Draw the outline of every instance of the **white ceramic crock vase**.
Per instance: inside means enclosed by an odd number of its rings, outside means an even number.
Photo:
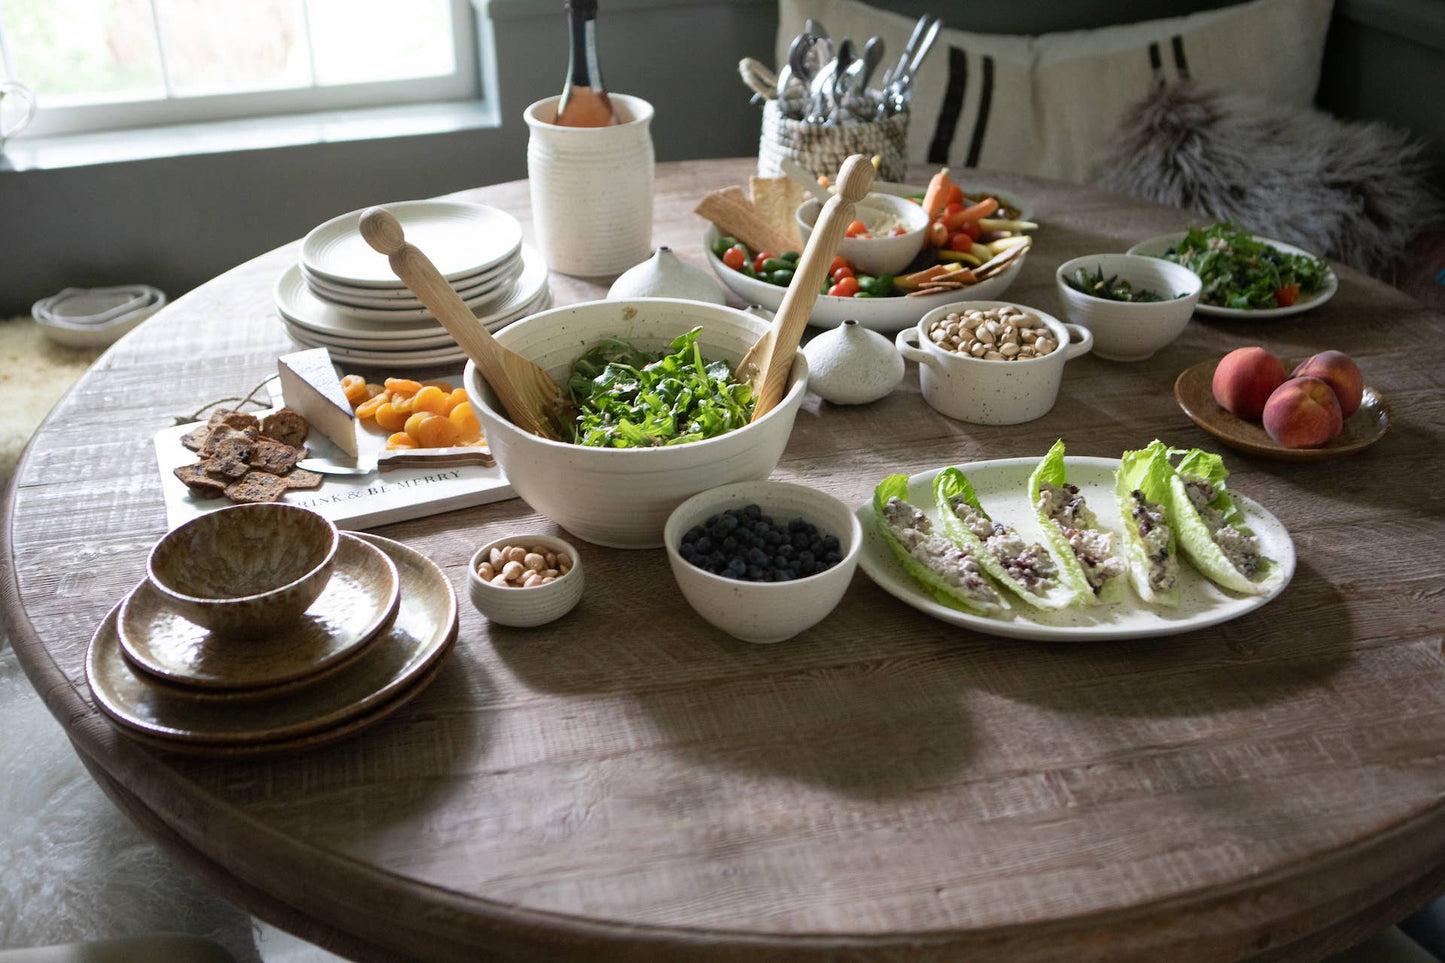
[[[668,246],[658,248],[651,258],[626,270],[611,286],[607,298],[612,300],[651,297],[673,298],[723,304],[726,300],[723,290],[713,276],[704,269],[682,261]]]
[[[903,358],[893,343],[882,335],[864,327],[854,320],[845,320],[838,327],[814,337],[803,349],[810,366],[810,388],[826,401],[837,404],[863,404],[878,400],[891,392],[902,380],[905,370]]]
[[[538,245],[550,269],[580,277],[616,274],[647,258],[652,249],[654,152],[649,129],[654,109],[646,100],[621,94],[609,95],[622,123],[602,128],[561,127],[554,124],[558,96],[533,103],[523,113],[529,127],[528,166],[531,202]]]

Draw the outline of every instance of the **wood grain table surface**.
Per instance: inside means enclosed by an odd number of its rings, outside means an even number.
[[[1176,342],[1147,362],[1070,361],[1055,411],[1030,425],[998,428],[951,422],[923,404],[914,370],[896,392],[871,406],[837,408],[808,395],[775,478],[804,482],[861,505],[882,476],[989,458],[1041,455],[1060,436],[1071,454],[1113,456],[1157,437],[1178,446],[1213,446],[1173,402],[1173,380],[1187,366],[1255,342],[1292,362],[1330,346],[1350,353],[1393,408],[1393,429],[1367,452],[1332,462],[1284,465],[1225,450],[1233,488],[1261,502],[1289,528],[1300,558],[1294,581],[1278,599],[1239,620],[1184,635],[1126,642],[1032,643],[981,636],[928,618],[880,591],[861,570],[836,611],[808,633],[776,647],[738,643],[695,617],[672,582],[664,552],[584,548],[589,588],[577,610],[535,631],[491,626],[465,602],[465,564],[475,545],[519,529],[557,530],[518,499],[377,529],[440,563],[462,595],[459,644],[432,687],[385,722],[340,742],[290,756],[246,761],[196,760],[151,751],[126,738],[96,710],[83,675],[85,645],[101,619],[143,575],[146,553],[166,527],[151,436],[208,399],[246,392],[293,346],[271,311],[272,282],[298,255],[296,243],[255,258],[176,301],[107,353],[56,408],[33,442],[7,496],[3,561],[4,620],[26,671],[98,780],[143,827],[222,892],[288,929],[358,959],[892,960],[1113,961],[1316,960],[1403,916],[1445,888],[1444,466],[1445,321],[1386,285],[1341,267],[1339,294],[1324,307],[1292,318],[1250,324],[1196,319]],[[1042,229],[1009,299],[1061,315],[1052,271],[1074,255],[1121,249],[1199,218],[1091,189],[991,173],[978,178],[1032,199]],[[700,265],[703,223],[691,210],[705,190],[746,181],[754,162],[743,159],[658,165],[655,240]],[[461,194],[512,211],[532,234],[525,181]],[[608,281],[552,276],[558,304],[603,296]]]

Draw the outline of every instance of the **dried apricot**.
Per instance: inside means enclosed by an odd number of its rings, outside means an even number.
[[[389,401],[389,393],[383,391],[363,401],[355,408],[356,417],[363,420],[373,417],[378,409]]]
[[[459,432],[455,425],[446,417],[429,413],[413,430],[410,420],[408,424],[408,432],[423,448],[442,448],[454,445],[459,437]]]
[[[444,380],[429,380],[422,383],[423,387],[432,386],[439,388],[444,394],[448,394],[452,392],[453,388],[451,384]]]
[[[380,405],[375,411],[373,416],[378,426],[385,430],[393,432],[402,430],[410,413],[395,407],[391,400]]]
[[[403,449],[413,449],[418,447],[416,441],[407,433],[403,431],[394,433],[388,437],[386,444],[386,448],[390,450]]]
[[[393,392],[393,394],[409,395],[413,395],[421,389],[422,385],[414,380],[398,378],[387,378],[385,381],[385,387]]]
[[[448,394],[435,385],[428,385],[421,388],[413,398],[413,410],[419,412],[429,412],[437,414],[445,414]]]
[[[449,414],[456,409],[458,405],[468,402],[468,397],[464,388],[457,388],[450,393],[447,399],[446,413]]]
[[[449,419],[456,427],[461,438],[470,438],[481,434],[481,429],[478,421],[473,412],[469,402],[463,401],[454,408],[449,415]]]
[[[340,381],[344,396],[353,407],[368,398],[365,379],[361,375],[349,374],[343,376]]]
[[[415,412],[406,419],[403,431],[415,438],[420,438],[419,427],[428,420],[438,417],[435,413],[427,412]]]

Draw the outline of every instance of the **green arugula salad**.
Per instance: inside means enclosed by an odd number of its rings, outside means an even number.
[[[1199,300],[1201,304],[1244,310],[1257,310],[1290,307],[1302,295],[1311,295],[1325,288],[1329,269],[1324,261],[1307,255],[1287,253],[1257,239],[1238,223],[1227,221],[1201,228],[1190,229],[1182,240],[1160,256],[1185,267],[1200,276],[1203,286]]]
[[[734,381],[731,368],[725,361],[706,362],[697,343],[698,327],[676,338],[666,350],[646,353],[621,339],[609,338],[596,343],[575,361],[565,387],[578,413],[567,441],[597,447],[639,448],[680,444],[714,437],[749,423],[755,405],[750,385]]]

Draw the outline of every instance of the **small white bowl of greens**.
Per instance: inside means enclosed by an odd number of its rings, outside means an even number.
[[[1145,360],[1180,336],[1195,310],[1201,287],[1200,278],[1188,269],[1158,258],[1127,254],[1092,254],[1066,261],[1056,271],[1056,284],[1068,320],[1093,332],[1093,354],[1116,362]]]
[[[1127,253],[1160,258],[1187,268],[1201,277],[1202,288],[1197,309],[1199,314],[1234,319],[1264,319],[1294,315],[1322,305],[1334,295],[1339,282],[1327,262],[1298,247],[1255,235],[1231,221],[1154,237],[1131,247]]]

